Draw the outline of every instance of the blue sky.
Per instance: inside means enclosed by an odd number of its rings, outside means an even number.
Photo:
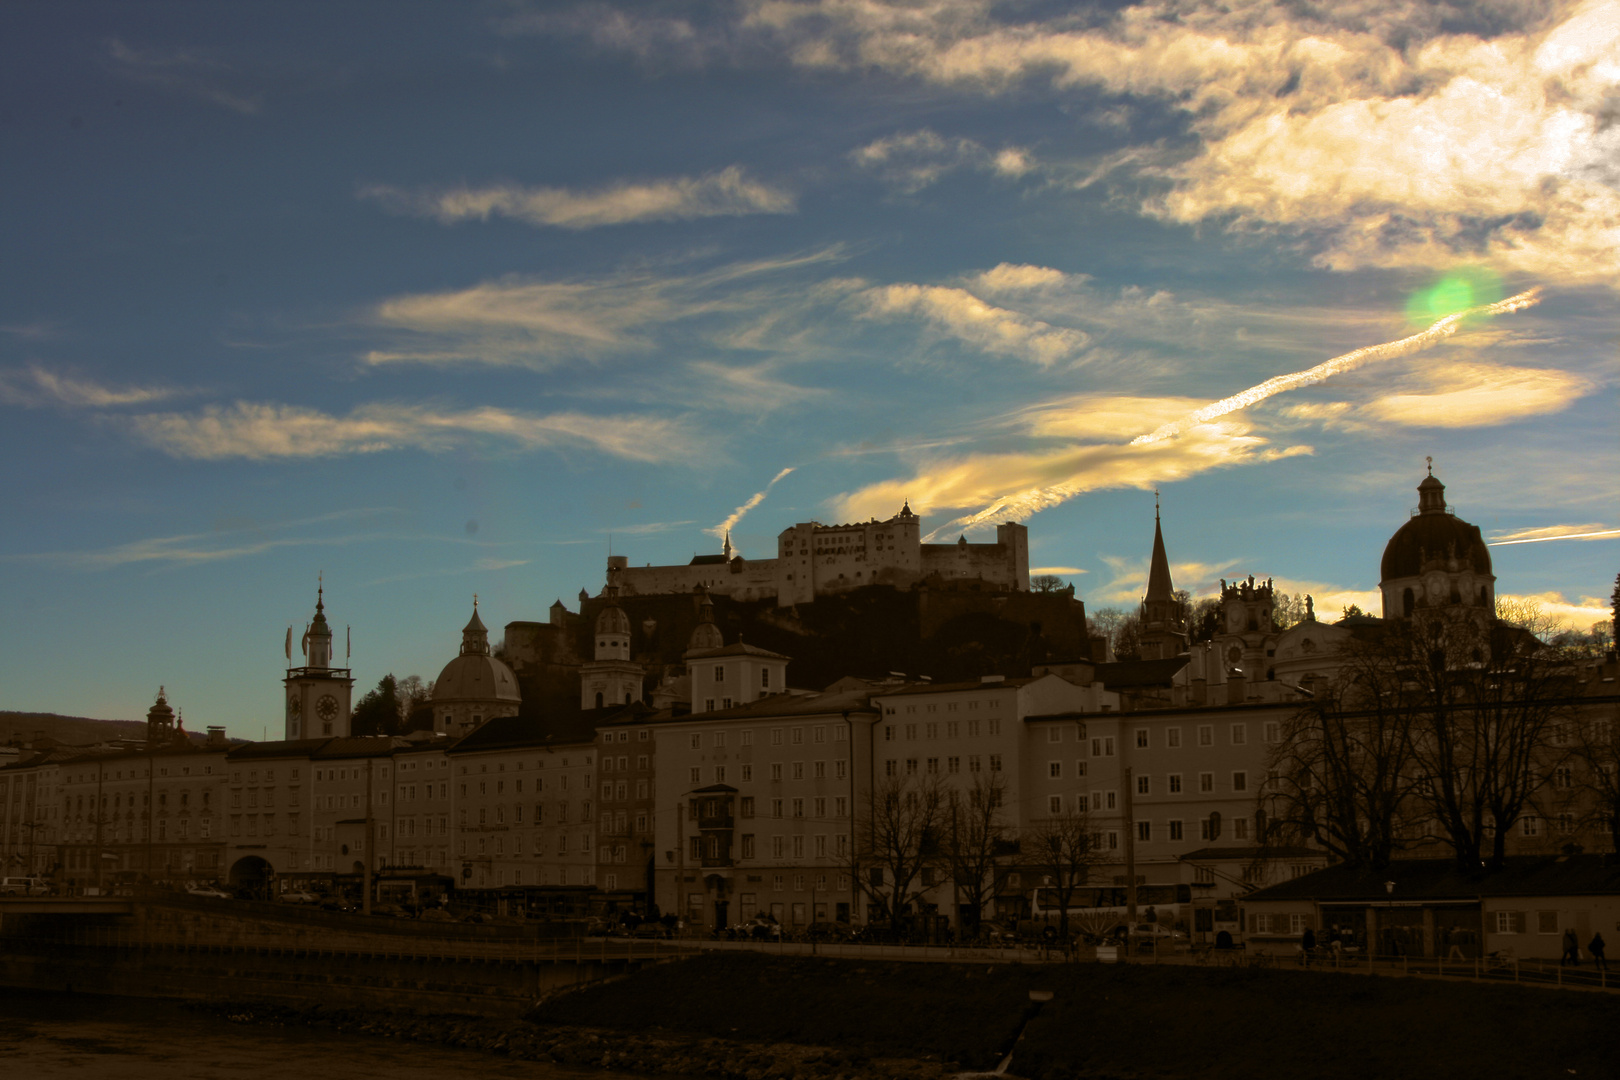
[[[488,624],[542,617],[553,599],[599,589],[608,546],[636,562],[680,562],[719,545],[713,531],[790,468],[732,528],[743,554],[769,554],[776,532],[797,521],[887,517],[908,497],[942,539],[1026,520],[1036,568],[1059,568],[1093,608],[1130,603],[1142,588],[1157,485],[1177,584],[1207,594],[1221,576],[1268,575],[1329,611],[1371,598],[1383,543],[1406,516],[1429,455],[1459,513],[1508,545],[1494,548],[1499,586],[1582,626],[1599,616],[1620,563],[1615,289],[1620,280],[1620,130],[1606,112],[1620,87],[1620,8],[1615,3],[1399,5],[1226,5],[741,0],[715,4],[12,4],[0,9],[0,274],[0,438],[9,465],[0,481],[0,707],[136,718],[162,682],[191,723],[253,738],[278,724],[282,634],[308,617],[319,571],[336,624],[351,626],[360,687],[389,671],[432,678],[455,651],[475,591]],[[1534,304],[1459,324],[1153,441],[1132,440],[1264,381],[1418,333],[1443,315],[1532,290]]]

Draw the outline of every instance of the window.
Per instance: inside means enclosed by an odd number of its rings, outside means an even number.
[[[718,765],[714,767],[714,779],[716,783],[724,783],[726,780],[726,767],[722,765]]]
[[[1272,744],[1280,741],[1280,724],[1275,721],[1268,721],[1263,726],[1263,741],[1268,744]]]
[[[792,743],[798,745],[803,743],[803,727],[796,727],[792,729]]]
[[[1172,820],[1168,822],[1169,839],[1173,841],[1181,841],[1183,838],[1183,824],[1181,820]]]
[[[741,838],[741,857],[745,859],[751,859],[755,857],[755,836],[752,834],[743,834]]]
[[[1062,763],[1058,761],[1051,761],[1048,767],[1048,774],[1050,779],[1061,779],[1062,775]]]
[[[1135,746],[1140,749],[1145,749],[1149,747],[1149,733],[1147,729],[1137,729],[1135,733]]]
[[[914,723],[909,723],[905,725],[905,737],[908,741],[917,739],[917,725]]]
[[[775,782],[780,782],[783,778],[783,767],[781,763],[773,763],[770,767],[770,779]]]
[[[1249,821],[1246,817],[1236,816],[1233,821],[1233,836],[1235,840],[1245,840],[1249,839]]]
[[[784,729],[776,728],[771,730],[771,745],[783,745]]]
[[[1180,794],[1182,791],[1182,778],[1181,774],[1169,774],[1167,780],[1168,792],[1171,794]]]
[[[804,764],[801,760],[793,763],[792,778],[796,781],[803,780],[805,776]]]
[[[746,818],[750,818],[754,817],[755,811],[755,800],[753,796],[743,796],[739,801],[739,808],[740,816]]]
[[[1243,771],[1235,771],[1232,775],[1232,790],[1235,792],[1247,791],[1247,774]]]
[[[774,836],[772,839],[772,852],[773,858],[781,859],[785,853],[785,838],[781,836]]]
[[[796,798],[792,800],[793,817],[797,818],[801,818],[805,816],[804,811],[804,798]]]
[[[1117,808],[1117,793],[1113,791],[1109,791],[1105,793],[1105,808],[1109,810],[1113,810]]]
[[[884,741],[894,741],[895,733],[895,727],[892,725],[885,725],[883,729],[884,737]]]
[[[1062,727],[1054,726],[1048,729],[1048,743],[1060,743],[1062,740]]]
[[[1140,842],[1150,842],[1152,839],[1152,827],[1150,821],[1139,821],[1136,823],[1137,829],[1137,840]]]
[[[753,746],[753,730],[745,730],[740,733],[740,745],[745,746]],[[645,737],[645,732],[642,736]]]
[[[1533,815],[1526,815],[1520,820],[1521,831],[1521,835],[1527,837],[1535,837],[1540,835],[1540,822],[1539,818]]]
[[[826,799],[823,797],[819,797],[814,800],[813,807],[813,813],[815,818],[819,820],[826,818]]]
[[[1049,812],[1052,816],[1059,816],[1062,812],[1062,797],[1057,795],[1053,795],[1049,797],[1049,804],[1048,808]]]
[[[1230,734],[1232,745],[1245,745],[1247,740],[1247,733],[1246,724],[1240,723],[1233,723],[1230,728]]]
[[[722,731],[713,732],[712,745],[717,748],[724,748],[726,745],[726,733]]]
[[[1169,748],[1179,748],[1181,745],[1181,729],[1178,727],[1170,727],[1165,730],[1166,746]]]
[[[1001,732],[1001,722],[999,718],[991,718],[986,721],[989,735],[999,735]]]
[[[991,754],[989,757],[989,767],[991,772],[999,772],[1002,768],[1002,757],[998,754]]]
[[[761,689],[769,689],[771,685],[770,669],[767,667],[761,669]]]
[[[690,749],[695,750],[700,750],[702,746],[702,738],[700,733],[694,733],[690,735]]]
[[[981,771],[981,759],[979,755],[970,755],[968,759],[969,773],[977,773]]]
[[[793,857],[801,860],[804,856],[804,837],[801,835],[792,837],[792,843]]]
[[[926,759],[926,771],[930,774],[938,774],[939,770],[939,765],[940,759],[937,757],[930,757]]]
[[[846,762],[843,760],[834,761],[834,775],[835,779],[844,779],[846,775]]]
[[[1150,777],[1146,775],[1136,777],[1136,794],[1144,796],[1150,795],[1151,792]]]
[[[1114,756],[1114,740],[1111,736],[1103,738],[1092,738],[1091,743],[1091,757]]]
[[[1500,910],[1495,913],[1495,929],[1497,934],[1518,934],[1524,932],[1525,924],[1524,912],[1518,911],[1508,911]]]
[[[1553,783],[1555,788],[1568,789],[1573,787],[1573,778],[1572,769],[1568,766],[1559,766],[1553,770]]]
[[[690,768],[690,782],[695,785],[701,783],[701,768],[695,766]]]
[[[771,799],[772,818],[783,818],[783,807],[784,803],[781,798]]]
[[[905,760],[906,772],[907,776],[915,775],[918,771],[919,763],[919,759],[915,758],[909,758]]]
[[[1213,777],[1213,773],[1199,773],[1199,789],[1201,793],[1212,793],[1214,790]]]
[[[1213,725],[1202,725],[1198,727],[1198,746],[1213,746]]]
[[[723,682],[725,677],[725,669],[723,665],[715,665],[713,669],[713,678],[714,682],[719,683]]]

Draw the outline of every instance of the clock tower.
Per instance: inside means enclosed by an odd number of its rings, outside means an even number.
[[[332,633],[324,613],[324,585],[318,588],[317,606],[314,616],[300,643],[306,664],[301,667],[288,667],[284,681],[285,693],[286,739],[291,740],[349,736],[350,732],[351,697],[353,681],[350,669],[332,667]],[[288,657],[290,662],[290,631]]]

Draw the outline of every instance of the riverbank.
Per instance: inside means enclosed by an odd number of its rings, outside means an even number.
[[[903,964],[720,953],[658,966],[544,1001],[521,1023],[340,1009],[234,1006],[224,1011],[239,1022],[307,1025],[489,1052],[515,1058],[644,1074],[671,1073],[731,1080],[940,1079],[961,1071],[989,1071],[1012,1049],[1011,1074],[1030,1079],[1253,1080],[1257,1074],[1332,1080],[1434,1080],[1451,1077],[1620,1079],[1620,1001],[1605,995],[1310,972],[1087,964],[1066,966]],[[1050,992],[1052,999],[1036,1008],[1030,991]]]

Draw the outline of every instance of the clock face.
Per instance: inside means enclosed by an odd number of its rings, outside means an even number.
[[[338,712],[338,703],[331,694],[321,696],[317,704],[317,712],[323,720],[329,721],[335,718]]]
[[[295,718],[299,716],[301,712],[301,704],[298,695],[291,695],[288,700],[287,707],[288,715]]]
[[[1227,655],[1229,661],[1234,664],[1241,660],[1242,656],[1242,651],[1240,647],[1234,644],[1229,649]]]

